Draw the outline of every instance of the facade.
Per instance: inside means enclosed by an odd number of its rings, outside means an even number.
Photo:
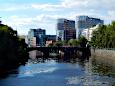
[[[46,35],[46,40],[45,44],[46,42],[45,46],[47,47],[51,44],[53,44],[56,40],[56,35]]]
[[[36,37],[34,37],[31,39],[31,43],[30,43],[32,47],[36,47],[37,46],[36,42],[36,40],[37,42]]]
[[[45,39],[46,31],[43,29],[30,29],[30,31],[28,33],[28,43],[29,47],[41,46],[45,46]]]
[[[75,21],[71,20],[64,19],[62,18],[63,19],[58,19],[57,25],[56,36],[56,40],[66,40],[75,39],[76,37],[76,32],[75,25]]]
[[[46,41],[46,42],[45,46],[48,47],[49,45],[54,43],[54,41],[50,40]]]
[[[25,36],[25,43],[28,44],[28,36],[29,35]]]
[[[49,40],[56,41],[56,35],[46,35],[46,40],[48,41]]]
[[[79,38],[83,30],[89,28],[93,27],[99,24],[102,25],[103,25],[104,21],[100,19],[96,18],[94,18],[86,16],[78,16],[76,20],[76,33],[77,33],[76,37]]]
[[[98,25],[95,26],[91,28],[84,29],[81,34],[83,36],[89,41],[91,41],[93,31],[94,31],[100,26]]]

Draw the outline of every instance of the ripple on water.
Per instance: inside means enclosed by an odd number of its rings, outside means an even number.
[[[78,85],[80,82],[79,78],[77,76],[75,77],[69,77],[65,79],[67,79],[67,83],[65,84],[70,85]]]
[[[29,77],[33,77],[37,74],[44,73],[52,73],[53,72],[58,68],[50,66],[42,67],[36,67],[35,63],[33,66],[31,65],[21,67],[21,70],[19,71],[18,78]]]
[[[80,75],[76,76],[64,78],[67,80],[67,83],[65,84],[69,85],[73,85],[77,86],[75,85],[82,86],[111,86],[108,84],[110,83],[105,81],[101,81],[97,79],[96,80],[94,76],[78,76]]]

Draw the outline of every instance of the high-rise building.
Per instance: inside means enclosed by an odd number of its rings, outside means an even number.
[[[56,41],[56,35],[46,35],[46,47],[47,47],[51,44],[55,43]]]
[[[51,40],[56,41],[56,35],[46,35],[46,41]]]
[[[76,37],[76,32],[75,25],[75,21],[71,20],[64,19],[62,18],[63,19],[58,19],[57,25],[56,36],[56,40],[64,40],[75,39]]]
[[[45,46],[45,39],[46,31],[43,29],[30,29],[30,31],[28,33],[28,43],[29,47],[43,46]]]
[[[93,31],[94,31],[98,30],[96,29],[99,28],[100,25],[97,25],[91,28],[83,29],[83,30],[81,34],[83,36],[89,41],[91,41]]]
[[[86,16],[78,16],[76,20],[76,31],[77,35],[76,36],[78,39],[84,29],[90,28],[95,26],[99,24],[102,25],[103,25],[104,21],[98,18],[94,18]]]

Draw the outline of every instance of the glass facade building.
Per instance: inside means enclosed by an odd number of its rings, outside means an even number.
[[[45,46],[45,35],[46,35],[46,31],[44,29],[30,29],[30,31],[28,32],[28,45],[31,47],[32,47],[33,44],[32,43],[34,43],[34,46],[36,41],[36,46]],[[33,39],[35,39],[33,40]],[[35,40],[36,39],[36,40]],[[34,41],[34,42],[33,42]]]
[[[95,26],[99,24],[99,25],[103,25],[104,23],[104,21],[98,18],[94,18],[86,16],[78,16],[76,20],[76,29],[77,37],[78,39],[84,29],[90,28]]]
[[[56,35],[46,35],[46,40],[51,40],[56,41]]]
[[[71,20],[64,19],[62,18],[63,19],[58,19],[57,24],[56,36],[56,40],[66,40],[75,39],[76,37],[76,32],[75,25],[75,21]]]

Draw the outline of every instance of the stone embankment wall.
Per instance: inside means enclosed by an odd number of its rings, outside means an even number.
[[[114,66],[115,68],[115,50],[111,50],[101,49],[95,49],[95,52],[92,48],[91,53],[92,57],[94,57],[98,62],[108,64],[106,65]]]

